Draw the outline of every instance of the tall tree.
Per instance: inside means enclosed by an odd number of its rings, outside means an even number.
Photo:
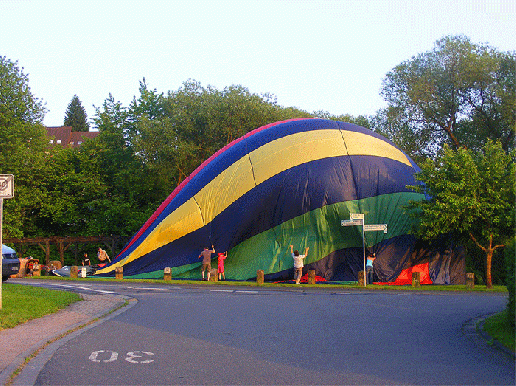
[[[78,132],[89,132],[89,124],[87,121],[87,116],[86,112],[79,99],[77,95],[74,96],[69,104],[65,113],[64,124],[66,126],[71,126],[73,131]]]
[[[81,146],[81,150],[89,152],[99,167],[99,177],[107,187],[104,201],[95,202],[98,215],[98,223],[104,233],[109,233],[121,235],[129,235],[135,232],[157,207],[154,198],[159,187],[154,186],[154,175],[147,170],[144,164],[136,152],[133,144],[135,136],[134,125],[127,108],[125,107],[110,94],[101,108],[97,108],[94,121],[99,131],[99,135],[95,141],[89,141]],[[165,198],[160,195],[160,199]]]
[[[145,83],[140,84],[140,98],[136,99],[131,106],[129,114],[133,123],[134,144],[136,152],[146,165],[153,170],[153,175],[160,176],[162,181],[169,188],[177,185],[205,160],[221,148],[250,131],[268,123],[295,117],[310,117],[308,113],[296,109],[282,108],[276,104],[275,98],[269,94],[262,95],[252,94],[245,86],[233,85],[220,90],[210,86],[205,87],[193,80],[187,80],[177,91],[169,92],[167,97],[147,89]]]
[[[422,171],[415,176],[425,184],[411,188],[429,196],[429,200],[413,203],[412,206],[421,220],[418,235],[429,240],[441,234],[451,233],[471,239],[486,255],[486,282],[489,289],[492,285],[491,265],[494,252],[498,249],[503,248],[507,240],[515,234],[515,182],[516,168],[515,159],[516,151],[506,154],[500,143],[489,140],[481,151],[461,148],[455,151],[446,145],[442,154],[434,160],[427,159],[422,165]]]
[[[382,94],[388,103],[388,107],[379,121],[384,121],[385,131],[394,139],[401,137],[407,142],[414,143],[409,148],[418,149],[416,156],[435,156],[446,142],[453,148],[466,147],[478,150],[482,148],[488,140],[499,140],[505,152],[513,149],[516,130],[516,52],[501,52],[487,45],[481,44],[474,44],[465,36],[448,36],[437,41],[433,50],[418,55],[400,64],[387,74],[383,84]],[[421,148],[421,140],[426,141]]]
[[[31,123],[42,123],[45,112],[45,109],[42,102],[33,95],[28,84],[29,80],[27,75],[23,73],[23,68],[19,69],[17,61],[13,62],[5,57],[0,56],[0,124],[5,125],[12,121]]]
[[[17,62],[13,62],[5,57],[0,57],[0,174],[13,174],[15,178],[15,198],[5,201],[4,222],[5,237],[18,237],[35,232],[35,215],[39,210],[44,191],[42,185],[43,180],[41,171],[44,169],[48,140],[45,129],[41,124],[45,111],[42,103],[31,92],[28,82],[28,78],[18,66]]]

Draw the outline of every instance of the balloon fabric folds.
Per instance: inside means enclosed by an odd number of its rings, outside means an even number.
[[[170,267],[173,278],[200,278],[201,261],[198,257],[203,248],[214,246],[217,252],[229,251],[225,265],[226,279],[247,280],[255,278],[258,270],[263,270],[268,281],[291,278],[294,267],[289,245],[301,251],[310,246],[304,269],[316,269],[316,274],[328,280],[356,280],[358,271],[363,269],[362,230],[360,226],[341,227],[341,220],[349,219],[351,213],[364,213],[365,224],[387,224],[388,232],[365,232],[365,243],[368,253],[374,251],[377,256],[377,274],[382,281],[392,280],[401,269],[414,249],[414,238],[409,235],[413,220],[405,212],[407,203],[425,199],[423,195],[412,191],[406,186],[417,184],[413,176],[419,169],[411,159],[388,140],[370,130],[348,123],[319,119],[296,119],[263,126],[228,144],[203,163],[172,192],[108,267],[96,272],[102,275],[113,275],[116,267],[123,266],[125,278],[163,278],[163,268]]]

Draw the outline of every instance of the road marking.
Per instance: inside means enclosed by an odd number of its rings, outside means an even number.
[[[237,293],[253,294],[258,294],[259,292],[260,291],[255,291],[239,290],[234,291]]]
[[[154,354],[155,353],[144,351],[135,351],[133,352],[128,352],[126,357],[125,360],[131,363],[138,363],[145,364],[150,363],[154,361],[153,359],[142,360],[138,360],[134,358],[141,358],[144,356],[137,353],[142,353],[147,355],[149,356],[153,356]]]
[[[169,289],[167,288],[163,288],[145,287],[132,287],[128,286],[127,288],[131,289],[142,290],[149,290],[162,291],[166,291]]]
[[[93,362],[100,363],[107,363],[116,361],[118,358],[118,352],[109,350],[99,350],[91,353],[88,359]],[[155,361],[152,359],[147,359],[141,360],[138,358],[143,358],[145,353],[146,356],[152,356],[156,355],[152,352],[144,351],[134,351],[130,352],[127,352],[125,359],[128,362],[138,364],[147,364]],[[101,358],[108,358],[106,359],[99,359],[99,353]],[[111,353],[109,358],[106,357]]]
[[[116,294],[116,292],[104,290],[96,289],[90,287],[82,286],[78,286],[62,284],[50,283],[41,284],[39,283],[35,283],[34,285],[44,286],[45,284],[49,286],[64,288],[78,289],[106,294]]]
[[[94,291],[106,294],[116,294],[116,292],[103,290],[91,290]]]
[[[89,358],[90,361],[100,363],[100,362],[107,363],[112,362],[117,360],[118,356],[118,353],[114,351],[104,350],[93,351]],[[99,354],[105,352],[111,352],[111,355],[109,359],[106,359],[102,360],[98,359]]]
[[[234,290],[222,289],[213,289],[209,291],[212,292],[230,292],[230,293],[234,292]]]

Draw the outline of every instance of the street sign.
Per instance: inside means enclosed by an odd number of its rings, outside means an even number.
[[[14,181],[13,175],[0,175],[0,198],[12,198],[14,195],[14,186],[13,179]]]
[[[341,226],[358,226],[363,225],[363,224],[362,220],[342,220],[341,222]]]
[[[382,231],[385,233],[387,233],[387,224],[366,224],[368,225],[364,225],[364,231]]]
[[[366,225],[364,219],[364,213],[350,213],[350,220],[341,220],[341,226],[362,226],[362,232],[363,254],[363,264],[364,286],[368,285],[367,284],[366,277],[366,272],[365,235],[365,231],[382,231],[387,234],[387,224],[370,224]]]

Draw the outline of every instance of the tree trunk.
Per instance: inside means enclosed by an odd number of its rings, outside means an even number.
[[[473,235],[471,232],[470,236],[477,246],[483,250],[486,254],[486,287],[491,290],[492,286],[492,278],[491,271],[493,254],[496,249],[506,247],[502,244],[493,246],[493,234],[490,234],[489,240],[489,244],[486,248],[480,244]]]
[[[487,256],[486,257],[486,285],[488,289],[492,289],[492,279],[491,270],[493,253],[494,249],[490,248],[486,251]]]
[[[456,149],[460,149],[461,145],[456,137],[453,132],[454,127],[456,122],[456,115],[457,114],[453,113],[446,125],[442,125],[443,130],[447,133],[449,138],[450,138]]]

